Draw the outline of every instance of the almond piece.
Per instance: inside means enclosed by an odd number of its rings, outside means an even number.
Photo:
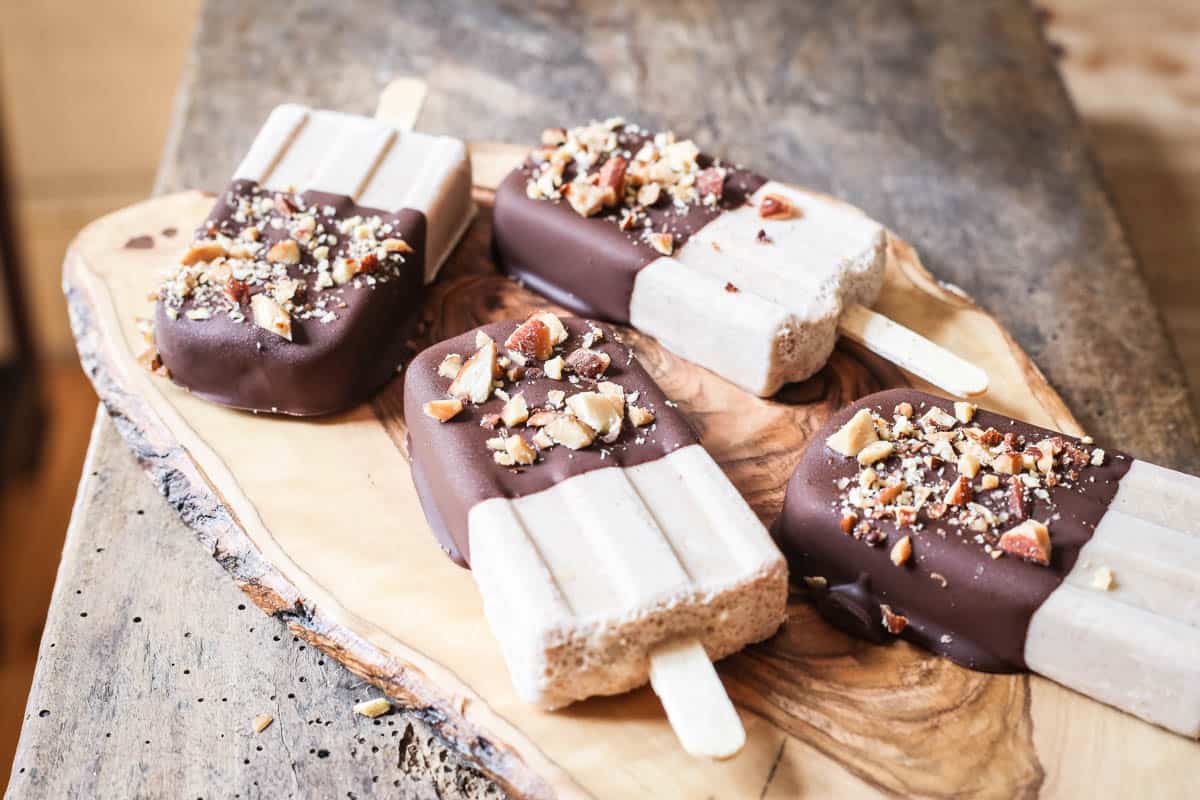
[[[551,331],[547,325],[538,319],[531,317],[517,327],[507,339],[504,346],[508,349],[519,353],[526,357],[540,360],[544,360],[550,357],[553,351],[553,343]]]
[[[533,437],[532,442],[539,450],[544,450],[552,448],[556,443],[544,429],[539,429]]]
[[[1046,525],[1034,520],[1026,520],[1003,534],[999,542],[1000,548],[1006,553],[1017,556],[1047,567],[1050,563],[1051,545],[1049,530]]]
[[[546,361],[543,365],[543,371],[547,378],[554,380],[563,380],[564,360],[560,355]]]
[[[826,440],[827,447],[847,457],[855,457],[867,446],[879,440],[871,413],[868,409],[860,409],[854,416]]]
[[[598,392],[583,392],[569,397],[566,402],[568,408],[579,419],[601,436],[604,442],[611,443],[619,437],[622,427],[623,415],[617,412],[610,398]]]
[[[456,377],[463,364],[461,355],[452,352],[443,358],[438,367],[438,375],[442,377],[452,379]]]
[[[461,401],[457,398],[441,399],[426,402],[422,408],[424,414],[442,423],[446,422],[453,418],[462,411],[463,406]]]
[[[596,388],[599,393],[609,399],[613,405],[616,413],[623,416],[625,412],[625,402],[624,389],[620,385],[610,381],[602,381],[597,384]]]
[[[461,368],[448,389],[450,397],[467,398],[476,404],[486,402],[492,392],[492,385],[496,367],[497,353],[496,343],[489,339]]]
[[[713,197],[718,201],[722,198],[725,179],[725,171],[718,167],[710,167],[698,173],[696,177],[696,188],[702,198]]]
[[[1020,521],[1027,519],[1027,506],[1025,498],[1025,491],[1023,483],[1019,480],[1013,479],[1010,484],[1008,504],[1013,516]]]
[[[893,502],[905,489],[906,485],[904,481],[900,480],[886,486],[877,496],[876,501],[878,505],[887,505]]]
[[[413,248],[403,239],[395,238],[387,238],[380,244],[387,253],[398,253],[405,254],[414,252]]]
[[[649,233],[645,238],[648,244],[657,252],[665,256],[669,256],[673,254],[674,243],[673,234],[662,232]]]
[[[997,473],[1004,474],[1013,475],[1017,474],[1021,471],[1023,462],[1020,454],[1010,453],[1003,453],[994,457],[992,461],[992,467]]]
[[[880,607],[882,618],[882,623],[885,629],[892,635],[899,635],[906,627],[908,623],[908,618],[895,613],[888,604],[881,604]]]
[[[552,422],[559,415],[557,412],[544,410],[533,413],[526,422],[526,426],[532,428],[544,427]]]
[[[954,403],[954,414],[958,421],[964,424],[969,424],[974,418],[977,408],[975,404],[960,401]]]
[[[274,244],[269,250],[267,254],[267,260],[271,262],[297,265],[300,261],[300,252],[299,247],[296,241],[292,239],[285,239]]]
[[[554,389],[547,392],[546,400],[549,405],[554,408],[561,408],[565,401],[565,391]]]
[[[956,418],[948,413],[940,407],[932,406],[919,420],[919,425],[924,429],[928,431],[944,431],[952,429],[957,422]]]
[[[913,406],[910,403],[905,401],[900,403],[895,406],[893,412],[895,416],[906,418],[911,418],[914,412]]]
[[[959,475],[952,484],[944,498],[943,501],[947,506],[963,506],[972,501],[973,495],[973,491],[970,479],[963,475]]]
[[[986,474],[981,479],[981,488],[984,490],[993,490],[998,488],[1000,484],[998,476],[991,474]]]
[[[794,206],[788,198],[778,194],[766,194],[759,203],[758,216],[763,219],[776,220],[789,219],[795,212]]]
[[[255,733],[261,733],[272,724],[273,720],[272,716],[268,714],[260,714],[255,716],[252,722],[252,728]]]
[[[516,394],[507,401],[500,412],[501,419],[506,427],[514,427],[524,422],[529,419],[529,415],[527,403],[523,394]]]
[[[257,326],[288,340],[292,339],[291,321],[289,313],[277,302],[265,293],[252,295],[251,302],[252,317]]]
[[[974,479],[979,473],[981,466],[979,460],[975,456],[968,453],[964,453],[959,456],[957,464],[957,471],[963,476],[969,479]]]
[[[531,315],[529,319],[537,319],[549,328],[551,336],[552,343],[556,345],[560,344],[568,338],[569,334],[565,326],[557,315],[552,312],[546,311],[540,311]]]
[[[509,437],[505,441],[505,446],[507,454],[512,457],[516,464],[525,465],[533,464],[537,457],[537,451],[519,435],[514,435]]]
[[[611,363],[611,357],[606,353],[582,348],[578,348],[567,357],[566,363],[574,372],[582,377],[589,379],[596,379],[607,370]]]
[[[281,305],[295,300],[297,295],[304,283],[296,279],[287,278],[278,281],[274,286],[271,293],[272,297]]]
[[[868,445],[858,452],[857,459],[859,464],[865,466],[887,459],[893,454],[895,447],[891,442],[883,441],[877,441]]]
[[[599,173],[599,187],[606,191],[605,206],[613,206],[619,203],[624,194],[625,174],[628,162],[623,156],[613,155],[603,164]]]
[[[197,242],[191,246],[181,259],[181,265],[190,266],[202,262],[208,262],[227,255],[226,247],[216,242]]]
[[[358,274],[360,266],[358,261],[354,259],[339,258],[334,261],[330,274],[335,284],[340,286],[349,282]]]
[[[567,198],[570,205],[580,216],[587,217],[593,216],[603,208],[607,194],[606,189],[579,181],[575,181],[562,187],[562,192]]]
[[[636,405],[630,404],[628,407],[628,415],[631,423],[636,427],[641,427],[653,423],[655,419],[655,415],[649,410]]]
[[[858,521],[858,515],[848,512],[842,515],[840,522],[840,527],[843,533],[849,535],[852,533]]]
[[[1091,581],[1092,587],[1101,591],[1108,591],[1114,588],[1115,584],[1114,574],[1111,569],[1105,566],[1100,566],[1093,574]]]
[[[644,185],[639,188],[636,198],[638,204],[647,207],[655,205],[659,200],[661,193],[661,188],[659,184],[651,182]]]
[[[579,450],[587,447],[593,443],[596,434],[594,430],[574,416],[563,414],[542,429],[557,444],[561,444],[573,450]]]
[[[893,564],[898,567],[901,566],[908,561],[912,554],[912,545],[910,537],[906,535],[895,543],[890,552],[890,558]]]
[[[377,718],[389,712],[392,708],[391,702],[387,698],[381,697],[378,697],[355,704],[353,708],[354,713],[370,718]]]

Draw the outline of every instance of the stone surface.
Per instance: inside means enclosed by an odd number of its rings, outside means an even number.
[[[1200,471],[1200,446],[1182,378],[1029,7],[1018,0],[985,4],[839,2],[663,5],[611,2],[602,6],[507,9],[455,0],[412,3],[399,12],[379,1],[322,9],[317,2],[244,4],[212,0],[203,13],[157,189],[220,188],[270,107],[287,99],[369,113],[382,86],[395,74],[423,74],[431,84],[422,129],[480,139],[531,141],[546,123],[623,113],[643,123],[690,131],[702,145],[784,180],[831,192],[864,208],[913,243],[932,272],[972,294],[1009,328],[1091,432],[1143,458]],[[69,536],[9,791],[18,796],[366,796],[373,792],[419,796],[477,795],[489,791],[470,771],[449,760],[419,720],[396,714],[376,725],[350,714],[352,704],[375,692],[289,635],[282,623],[236,606],[248,603],[143,477],[107,420],[100,421]],[[277,718],[261,735],[248,732],[260,712]]]

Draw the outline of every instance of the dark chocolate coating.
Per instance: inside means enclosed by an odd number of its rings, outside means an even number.
[[[189,320],[183,312],[192,306],[186,300],[176,319],[170,319],[161,300],[156,306],[155,337],[159,352],[174,381],[207,400],[241,409],[305,416],[333,413],[363,402],[393,376],[407,354],[406,346],[418,319],[425,290],[423,286],[426,222],[423,212],[412,210],[390,212],[356,206],[349,197],[309,191],[302,196],[306,205],[334,206],[337,218],[375,215],[394,225],[396,234],[412,247],[397,277],[371,287],[347,285],[333,289],[315,290],[316,272],[302,273],[301,266],[312,266],[312,255],[302,251],[302,264],[288,267],[289,276],[303,280],[310,297],[320,291],[337,293],[346,305],[335,309],[338,318],[325,324],[318,319],[292,319],[292,341],[254,325],[248,303],[241,304],[247,320],[237,323],[222,312],[204,320]],[[235,209],[224,192],[207,220],[223,232],[236,235],[238,227],[232,218]],[[289,237],[287,230],[264,227],[262,239],[269,244]],[[349,237],[341,236],[331,253],[341,253]],[[206,236],[207,224],[197,231],[197,240]]]
[[[993,561],[967,531],[928,518],[922,510],[923,529],[899,528],[891,518],[871,523],[887,535],[887,542],[875,548],[841,531],[837,481],[846,476],[853,481],[859,469],[857,462],[827,448],[826,439],[862,408],[871,407],[889,420],[897,403],[909,401],[919,417],[931,404],[953,413],[953,402],[914,390],[896,389],[869,395],[839,411],[814,435],[789,482],[782,514],[773,531],[794,575],[826,577],[829,589],[814,591],[815,604],[829,622],[854,635],[879,642],[882,629],[879,603],[886,603],[910,621],[900,636],[967,667],[992,673],[1025,670],[1024,647],[1030,617],[1064,579],[1108,507],[1132,461],[1123,454],[1108,450],[1103,466],[1085,468],[1077,488],[1050,487],[1049,502],[1030,496],[1029,518],[1049,523],[1052,547],[1049,567],[1008,556]],[[1077,444],[1079,440],[979,409],[972,424],[1025,436],[1030,443],[1056,435]],[[892,564],[889,555],[892,545],[906,534],[912,537],[914,558],[900,568]],[[946,581],[945,588],[929,575],[939,573]]]
[[[529,161],[508,175],[496,192],[493,216],[493,250],[500,269],[573,313],[628,325],[632,292],[637,272],[662,255],[642,240],[643,229],[640,225],[625,233],[614,222],[620,215],[620,207],[605,209],[588,219],[575,212],[566,200],[529,199],[524,190],[533,164]],[[724,211],[744,205],[748,197],[765,183],[766,179],[745,169],[724,165],[728,169],[722,198],[714,208],[693,202],[681,213],[666,196],[647,211],[655,232],[665,230],[675,234],[676,251],[692,235]],[[621,131],[618,142],[633,155],[649,136]],[[713,159],[702,155],[697,160],[702,169],[713,164]],[[600,161],[589,172],[597,172],[604,166]],[[564,179],[569,181],[573,174],[568,168]]]
[[[541,491],[565,479],[604,467],[629,466],[652,461],[687,445],[698,443],[698,438],[680,411],[667,405],[667,398],[625,345],[615,340],[612,327],[600,324],[605,339],[591,348],[608,353],[613,363],[601,378],[622,385],[627,395],[639,391],[638,405],[655,413],[655,423],[636,430],[626,419],[621,435],[613,444],[596,443],[577,452],[560,445],[543,451],[540,460],[529,466],[507,467],[495,463],[485,441],[502,433],[479,425],[483,415],[498,414],[505,403],[495,396],[479,406],[464,402],[463,412],[444,424],[424,414],[421,407],[429,401],[445,398],[451,380],[438,375],[438,366],[448,354],[457,353],[465,360],[476,351],[474,330],[429,347],[415,358],[406,370],[404,390],[405,419],[409,430],[409,452],[415,485],[432,531],[454,562],[467,567],[470,559],[468,513],[475,504],[494,497],[515,498]],[[531,411],[545,405],[547,392],[557,389],[573,394],[594,389],[594,381],[567,382],[538,377],[504,385],[509,395],[523,393]],[[563,318],[571,337],[560,348],[568,354],[579,346],[580,337],[589,330],[586,319]],[[481,327],[503,349],[503,343],[521,321],[512,320]],[[509,433],[524,432],[528,440],[530,432],[519,426]]]

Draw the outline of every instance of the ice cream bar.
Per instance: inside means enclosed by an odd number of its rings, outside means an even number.
[[[622,693],[652,680],[678,732],[706,703],[672,702],[709,681],[726,720],[738,721],[708,663],[771,635],[784,619],[787,595],[786,563],[757,517],[700,444],[690,426],[608,325],[541,312],[526,320],[495,323],[431,347],[415,358],[405,374],[405,410],[414,480],[430,525],[449,556],[471,568],[490,624],[500,644],[516,690],[525,701],[552,709],[590,696]],[[698,663],[706,675],[678,681],[673,662]]]
[[[528,160],[505,179],[496,192],[493,241],[500,264],[508,273],[572,311],[632,326],[655,337],[669,349],[756,394],[770,396],[785,383],[809,377],[825,364],[840,330],[956,394],[974,394],[986,389],[986,375],[945,350],[868,310],[883,285],[887,239],[884,228],[850,206],[764,178],[747,169],[701,154],[693,143],[666,132],[656,134],[616,119],[568,130],[548,129]]]
[[[776,533],[798,583],[806,583],[825,618],[850,632],[879,642],[897,635],[971,668],[990,672],[1032,671],[1168,729],[1195,738],[1200,731],[1200,479],[1168,470],[1082,440],[912,390],[893,390],[868,396],[837,413],[812,440],[790,481]]]
[[[161,361],[174,380],[204,398],[239,408],[304,415],[332,412],[360,402],[395,373],[419,311],[425,282],[431,281],[472,217],[470,167],[461,140],[416,134],[387,121],[288,104],[273,110],[180,263],[171,269],[158,293],[154,335]]]

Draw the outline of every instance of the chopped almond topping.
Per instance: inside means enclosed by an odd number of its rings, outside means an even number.
[[[537,453],[535,449],[519,435],[512,435],[505,440],[505,448],[508,455],[513,459],[516,464],[525,465],[533,464],[536,461]]]
[[[607,193],[603,188],[580,181],[576,181],[563,186],[562,192],[573,209],[581,216],[590,217],[596,214],[604,207]]]
[[[611,357],[602,351],[596,351],[583,348],[578,348],[567,357],[566,363],[576,374],[588,379],[595,379],[605,372],[611,364]]]
[[[529,417],[528,407],[525,398],[523,394],[516,394],[507,401],[500,412],[501,419],[506,427],[514,427],[526,421]]]
[[[1027,520],[1005,532],[1000,538],[999,547],[1006,553],[1017,556],[1047,567],[1050,563],[1051,547],[1050,535],[1047,526],[1034,520]]]
[[[251,307],[253,319],[256,325],[285,339],[291,341],[292,335],[290,314],[277,302],[265,293],[258,293],[251,298]]]
[[[552,334],[549,327],[543,322],[532,316],[519,326],[508,338],[505,342],[505,347],[526,357],[543,361],[551,356],[554,344]]]
[[[952,484],[943,501],[948,506],[963,506],[971,502],[973,498],[973,491],[970,479],[964,475],[959,475]]]
[[[1012,475],[1019,473],[1023,465],[1021,455],[1010,453],[1003,453],[992,459],[992,468],[996,473]]]
[[[906,627],[908,623],[908,618],[895,613],[889,604],[880,604],[883,626],[891,635],[899,635]]]
[[[663,232],[655,232],[647,235],[646,240],[653,249],[662,255],[667,256],[671,256],[674,249],[674,239],[672,234]]]
[[[543,365],[543,371],[547,378],[554,380],[563,380],[564,360],[561,356],[557,356],[546,361]]]
[[[973,419],[977,410],[977,406],[973,403],[959,401],[954,403],[954,414],[958,421],[964,424],[969,424]]]
[[[496,366],[497,352],[495,342],[490,339],[462,366],[448,390],[450,396],[460,398],[468,398],[475,403],[484,403],[491,395]]]
[[[758,210],[759,218],[773,220],[789,219],[795,213],[795,209],[791,201],[782,195],[769,193],[765,195],[760,202]]]
[[[610,443],[618,439],[622,427],[623,415],[616,410],[610,398],[597,392],[583,392],[569,397],[566,402],[568,407],[578,418],[601,436],[603,441]]]
[[[595,438],[595,431],[576,417],[571,415],[563,414],[542,429],[556,444],[561,444],[573,450],[578,450],[590,446]]]
[[[181,260],[181,265],[188,266],[203,262],[209,262],[227,255],[226,247],[216,242],[198,242],[190,247]]]
[[[296,241],[291,239],[286,239],[275,243],[269,250],[267,254],[267,260],[271,262],[282,263],[292,265],[300,263],[300,250]]]
[[[858,462],[862,465],[869,465],[880,461],[885,460],[893,454],[895,447],[892,442],[882,441],[876,441],[860,450],[857,456]]]
[[[1000,481],[998,476],[994,474],[986,474],[981,479],[981,488],[984,490],[993,490],[998,488],[1000,484]]]
[[[890,558],[893,564],[898,567],[906,563],[912,555],[912,544],[909,536],[904,536],[895,543],[890,553]]]
[[[462,357],[456,353],[450,353],[440,363],[438,369],[438,375],[442,377],[452,379],[456,377],[462,366]]]
[[[422,408],[424,414],[442,423],[446,422],[453,418],[462,411],[463,407],[462,402],[456,398],[429,401],[424,404]]]
[[[973,455],[966,453],[962,453],[959,457],[957,465],[958,472],[963,476],[969,479],[973,479],[978,475],[981,466],[979,460]]]
[[[649,410],[636,405],[630,404],[628,407],[628,415],[631,423],[636,427],[643,427],[654,422],[656,416]]]
[[[873,423],[871,414],[868,409],[861,409],[846,423],[836,432],[826,440],[826,445],[831,449],[845,456],[852,457],[856,456],[868,445],[879,440]]]

